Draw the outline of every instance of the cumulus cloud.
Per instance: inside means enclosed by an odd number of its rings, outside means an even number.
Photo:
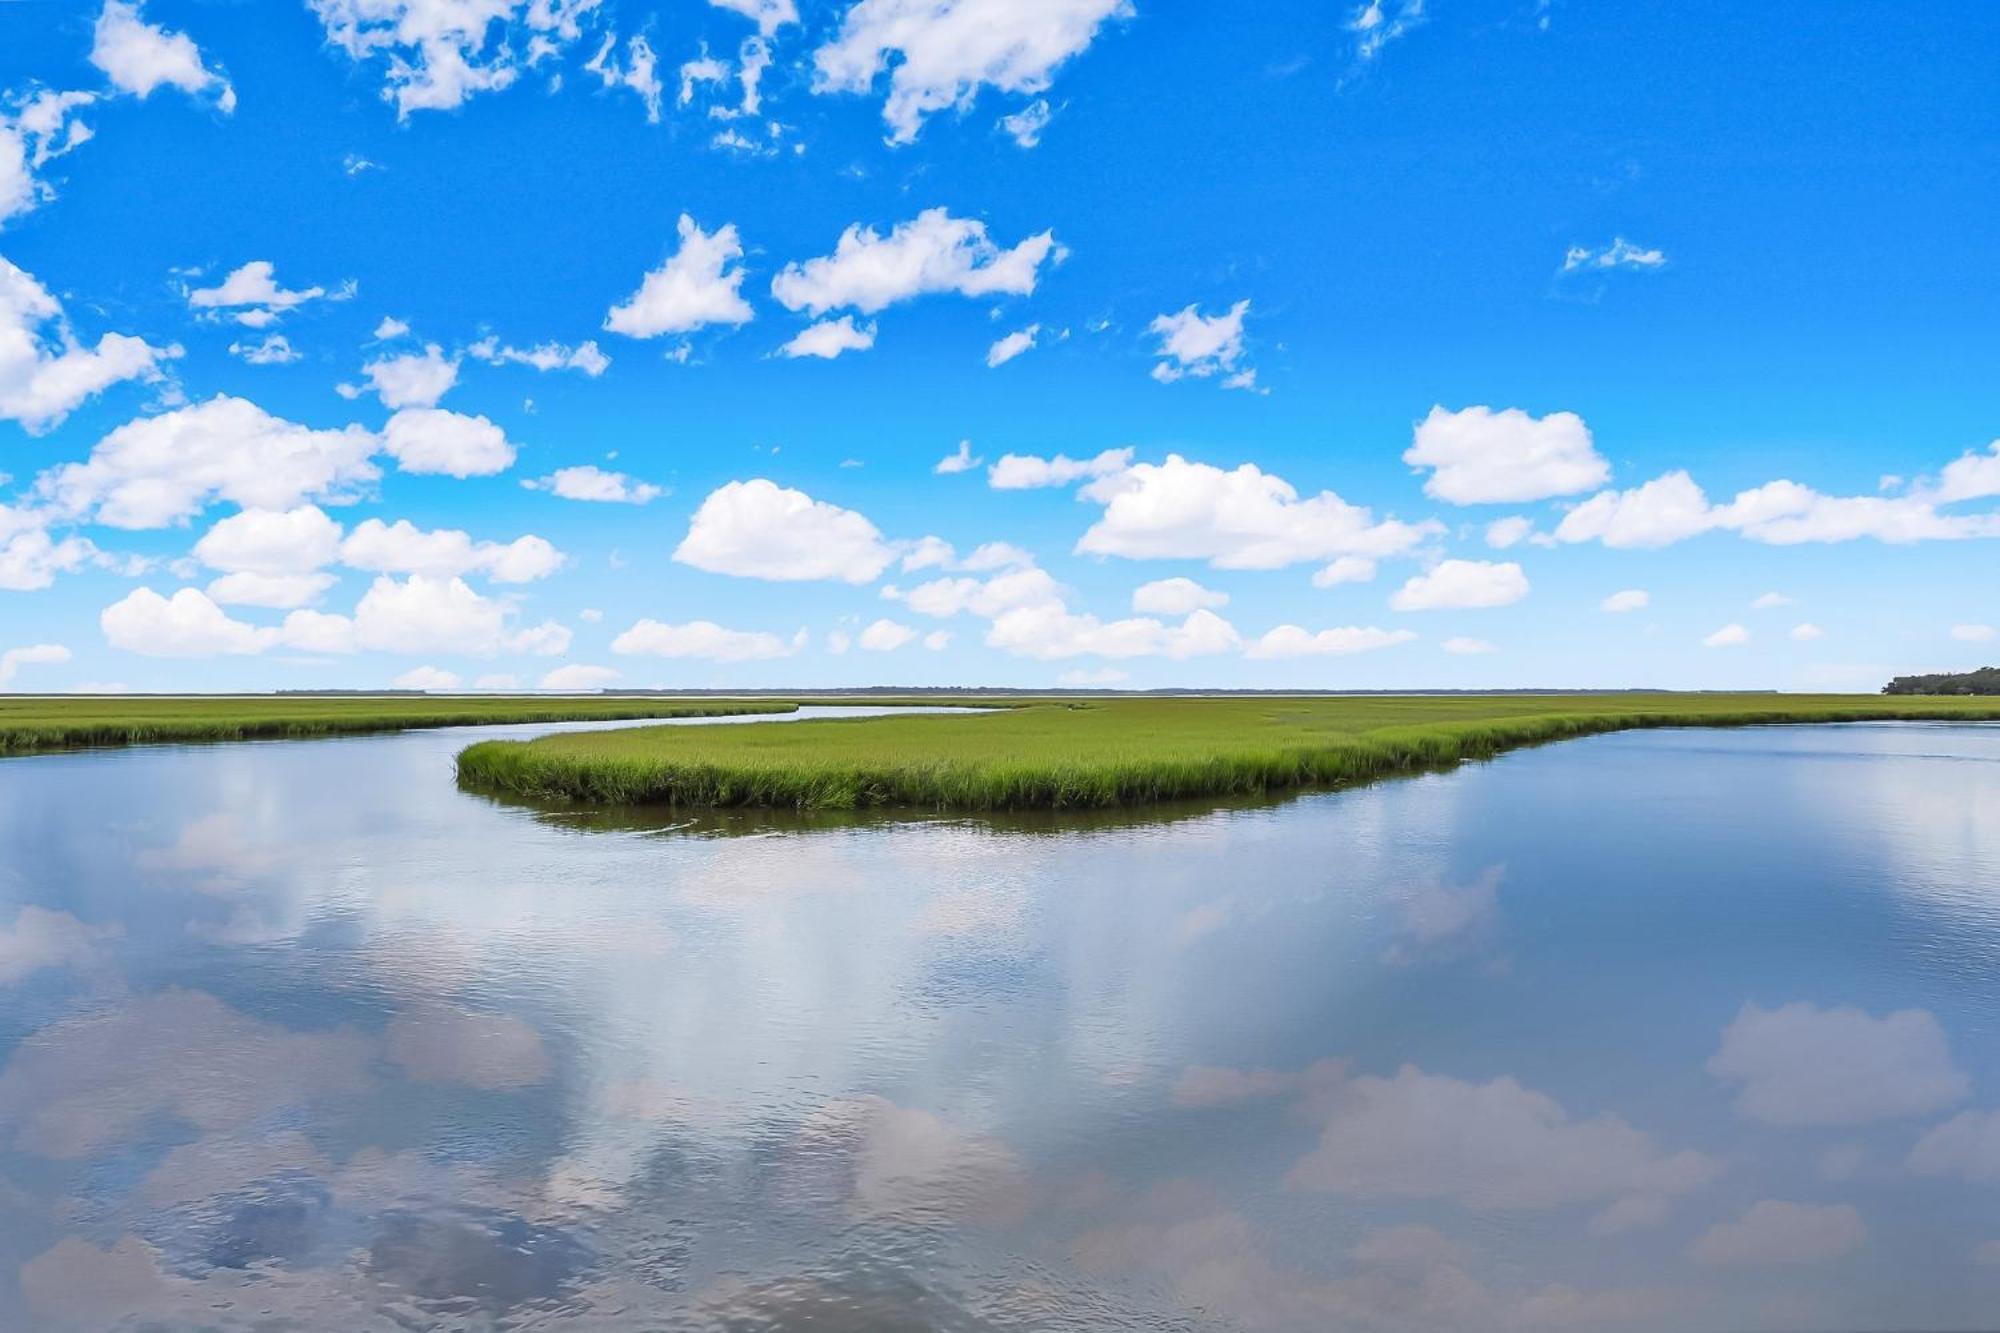
[[[553,341],[541,343],[525,349],[503,343],[490,335],[467,348],[468,354],[491,365],[519,364],[545,373],[560,370],[576,370],[591,378],[601,376],[612,362],[593,339],[573,346]],[[377,338],[385,336],[378,327]]]
[[[277,282],[273,261],[255,260],[239,266],[214,287],[189,289],[185,294],[189,308],[198,311],[213,311],[249,328],[265,328],[285,313],[328,295],[325,288],[317,286],[301,289],[286,289]]]
[[[107,641],[115,648],[146,656],[182,658],[203,658],[221,655],[248,655],[262,652],[278,641],[278,632],[233,619],[202,591],[183,587],[169,599],[146,587],[139,587],[100,613],[100,626]]]
[[[863,629],[855,640],[858,646],[865,651],[888,652],[902,648],[918,637],[918,631],[904,624],[884,618],[873,622]]]
[[[274,609],[296,609],[318,601],[337,581],[333,575],[322,573],[285,574],[267,574],[251,572],[236,572],[223,575],[211,581],[204,590],[212,601],[225,606],[250,606]]]
[[[59,303],[33,276],[0,257],[0,420],[15,420],[34,435],[56,426],[83,402],[121,380],[157,380],[162,362],[180,355],[179,347],[156,347],[137,337],[114,333],[103,334],[93,348],[76,339]]]
[[[1287,659],[1308,656],[1342,656],[1378,650],[1411,641],[1417,637],[1413,632],[1405,630],[1388,631],[1375,627],[1340,627],[1313,632],[1288,623],[1272,629],[1249,646],[1245,656],[1255,659]]]
[[[229,345],[228,351],[251,365],[276,365],[289,364],[302,359],[302,354],[295,350],[287,337],[281,334],[271,334],[255,341],[236,341]]]
[[[849,351],[864,351],[873,347],[878,330],[876,324],[859,325],[851,314],[834,319],[821,320],[805,328],[778,348],[778,355],[789,359],[810,358],[831,360]]]
[[[568,664],[546,673],[539,681],[538,688],[552,690],[586,691],[603,689],[621,679],[621,673],[614,668],[582,664]]]
[[[1410,578],[1390,599],[1392,609],[1404,611],[1492,608],[1509,605],[1526,598],[1531,587],[1519,563],[1448,559],[1423,574]]]
[[[983,458],[972,456],[969,440],[961,440],[955,452],[942,458],[934,465],[933,472],[940,475],[953,475],[973,470],[983,464]],[[906,564],[906,568],[912,567]]]
[[[1825,631],[1819,626],[1810,622],[1802,622],[1791,629],[1788,633],[1788,637],[1796,642],[1807,642],[1817,640],[1824,637]]]
[[[65,645],[44,643],[11,648],[0,652],[0,687],[6,686],[14,680],[22,666],[60,664],[69,661],[72,654]],[[0,973],[4,973],[4,964],[0,964]],[[0,956],[4,955],[4,947],[0,947]]]
[[[1403,553],[1442,528],[1433,522],[1411,524],[1390,518],[1378,522],[1367,508],[1351,505],[1330,490],[1303,500],[1286,480],[1246,463],[1228,472],[1171,454],[1162,464],[1137,464],[1092,482],[1079,493],[1083,498],[1104,506],[1104,513],[1077,542],[1077,553],[1140,559],[1201,559],[1220,569],[1273,569],[1300,562],[1354,554],[1373,558]]]
[[[1236,302],[1225,314],[1203,317],[1194,303],[1176,313],[1157,316],[1148,327],[1159,338],[1158,359],[1151,372],[1153,378],[1165,384],[1190,376],[1201,378],[1224,374],[1226,387],[1254,387],[1254,372],[1238,370],[1244,354],[1244,322],[1251,304],[1247,299]]]
[[[1047,98],[1038,98],[1018,111],[1002,117],[998,126],[1022,148],[1029,149],[1039,146],[1042,135],[1053,118],[1053,110]]]
[[[61,465],[40,475],[34,492],[60,515],[128,529],[160,528],[193,515],[215,500],[225,500],[244,508],[286,510],[310,499],[332,502],[351,498],[381,475],[369,460],[378,442],[371,433],[353,425],[339,430],[316,430],[272,416],[248,401],[219,395],[211,400],[129,422],[106,435],[82,462]]]
[[[739,292],[745,274],[740,264],[743,251],[736,227],[731,223],[707,233],[688,214],[682,214],[678,221],[679,248],[659,266],[646,274],[637,290],[622,303],[612,307],[605,320],[606,329],[637,338],[689,333],[710,325],[739,326],[754,319],[754,311]]]
[[[1866,1240],[1866,1229],[1856,1209],[1846,1204],[1809,1204],[1765,1199],[1753,1205],[1738,1219],[1713,1225],[1693,1242],[1688,1253],[1699,1263],[1717,1266],[1760,1267],[1824,1262],[1843,1256],[1858,1248]]]
[[[194,546],[194,557],[210,567],[221,571],[271,575],[305,574],[332,562],[338,554],[343,528],[315,505],[305,504],[289,510],[245,509],[216,522]]]
[[[1006,335],[994,342],[988,350],[985,360],[988,368],[996,368],[1018,357],[1035,346],[1041,328],[1040,324],[1036,323]]]
[[[1433,498],[1460,505],[1528,501],[1575,493],[1601,485],[1610,478],[1610,465],[1595,449],[1589,429],[1577,414],[1561,411],[1537,418],[1516,407],[1498,411],[1482,405],[1451,412],[1436,405],[1418,425],[1403,461],[1418,471],[1429,471],[1423,490]]]
[[[1722,1033],[1721,1044],[1706,1066],[1712,1077],[1741,1086],[1735,1105],[1741,1115],[1764,1123],[1790,1127],[1859,1125],[1929,1114],[1956,1104],[1970,1094],[1969,1080],[1953,1061],[1942,1029],[1930,1011],[1904,1009],[1877,1018],[1855,1007],[1824,1008],[1798,1001],[1771,1010],[1747,1003]]]
[[[1487,525],[1483,536],[1487,545],[1494,549],[1509,549],[1534,536],[1534,525],[1531,519],[1520,516],[1510,516],[1495,520]]]
[[[515,609],[507,603],[480,595],[460,578],[413,574],[401,581],[386,575],[378,577],[359,601],[351,618],[296,611],[287,618],[282,636],[289,646],[305,651],[334,652],[365,650],[417,655],[442,654],[489,656],[503,651],[555,656],[567,651],[571,637],[567,629],[552,622],[515,630],[510,622]]]
[[[1127,447],[1105,450],[1089,459],[1073,459],[1059,453],[1050,459],[1027,455],[1005,454],[988,470],[988,485],[995,489],[1029,489],[1061,486],[1122,472],[1129,467],[1135,451]]]
[[[454,529],[422,530],[403,519],[389,525],[373,517],[361,523],[339,544],[340,559],[349,566],[373,572],[424,574],[438,579],[479,572],[500,583],[524,583],[544,578],[560,569],[567,558],[544,538],[529,534],[508,543],[474,542],[466,532]]]
[[[115,88],[143,99],[162,86],[174,88],[193,96],[213,95],[217,107],[225,113],[235,110],[236,94],[227,80],[206,65],[196,44],[187,36],[144,21],[139,4],[120,0],[107,0],[94,25],[90,62],[103,72]]]
[[[836,35],[814,53],[815,91],[866,93],[886,69],[890,79],[883,114],[892,144],[914,142],[927,116],[946,109],[968,109],[985,85],[1006,93],[1033,95],[1047,91],[1058,66],[1087,49],[1106,20],[1131,13],[1130,0],[859,0],[847,12]]]
[[[636,481],[624,473],[604,470],[591,464],[558,469],[547,476],[521,482],[526,489],[544,491],[561,498],[580,501],[646,505],[666,492],[655,484]]]
[[[398,354],[379,358],[366,364],[362,371],[384,405],[392,409],[433,407],[456,383],[459,366],[458,357],[446,357],[438,345],[429,343],[421,353]]]
[[[668,624],[648,618],[640,620],[613,640],[612,651],[617,654],[732,662],[780,658],[794,654],[805,646],[808,637],[802,629],[789,640],[767,632],[727,629],[711,621],[699,620],[683,624]]]
[[[73,572],[99,554],[95,546],[85,538],[71,536],[56,541],[43,527],[31,526],[8,534],[0,533],[0,591],[34,591],[50,586],[57,574]],[[5,506],[0,506],[0,516],[4,516]]]
[[[712,572],[777,581],[838,580],[857,585],[875,580],[895,558],[895,552],[866,517],[761,478],[724,484],[703,500],[673,557],[676,561]]]
[[[456,0],[308,0],[325,31],[328,42],[356,62],[381,61],[385,82],[381,96],[395,105],[402,120],[419,110],[450,110],[474,95],[509,88],[527,66],[572,44],[582,36],[580,17],[595,7],[594,0],[484,0],[470,5]]]
[[[754,22],[763,36],[770,37],[781,27],[800,21],[795,0],[708,0],[712,6],[740,14]]]
[[[1777,545],[1839,542],[1867,538],[1894,544],[2000,536],[2000,514],[1944,514],[1930,495],[1919,493],[1896,496],[1832,496],[1784,479],[1738,493],[1730,503],[1712,506],[1702,488],[1684,471],[1675,471],[1626,491],[1602,491],[1568,511],[1554,532],[1555,540],[1568,543],[1594,541],[1616,548],[1659,548],[1711,531],[1733,531],[1753,541]]]
[[[1445,652],[1455,655],[1485,655],[1497,651],[1496,646],[1490,642],[1475,638],[1461,636],[1446,639],[1441,646]]]
[[[408,408],[394,413],[383,430],[380,446],[395,459],[400,471],[413,474],[447,475],[459,478],[493,475],[513,465],[515,450],[501,428],[483,416],[466,415],[439,408]]]
[[[1071,612],[1059,601],[1037,601],[1000,612],[993,620],[984,642],[1011,654],[1045,660],[1055,660],[1084,655],[1118,659],[1156,656],[1176,660],[1235,651],[1242,641],[1234,627],[1211,611],[1198,609],[1176,625],[1146,616],[1105,622],[1093,615]]]
[[[1636,589],[1628,589],[1616,592],[1606,597],[1600,604],[1600,610],[1609,613],[1627,613],[1647,608],[1650,604],[1650,594],[1646,590]]]
[[[1656,270],[1666,265],[1667,257],[1661,249],[1640,246],[1618,236],[1610,244],[1599,247],[1573,245],[1566,250],[1561,270],[1565,274],[1587,271],[1599,272],[1622,269],[1644,271]]]
[[[649,41],[642,35],[634,35],[626,42],[626,54],[622,61],[615,55],[618,44],[616,33],[607,33],[598,51],[584,66],[585,70],[598,76],[606,89],[627,88],[639,96],[646,109],[648,123],[656,124],[660,121],[663,86],[657,73],[658,59]]]
[[[2000,1112],[1964,1111],[1923,1135],[1912,1149],[1907,1164],[1912,1171],[1927,1176],[1954,1176],[1978,1183],[1989,1184],[2000,1183]]]
[[[863,314],[874,314],[891,305],[928,294],[955,293],[969,297],[1033,293],[1042,263],[1060,254],[1052,233],[1044,230],[1005,250],[989,238],[984,221],[952,217],[943,206],[922,211],[915,219],[897,224],[886,237],[859,222],[846,228],[832,254],[787,265],[772,281],[772,295],[787,308],[816,316],[848,306]]]
[[[2000,438],[1989,445],[1984,453],[1969,451],[1945,467],[1935,488],[1934,497],[1938,503],[1945,504],[2000,495]]]
[[[0,107],[0,225],[54,198],[54,189],[37,174],[51,162],[92,139],[92,131],[80,117],[83,110],[99,101],[95,93],[40,89],[24,96],[9,97]]]
[[[1311,584],[1317,588],[1326,588],[1350,584],[1370,582],[1376,577],[1378,570],[1377,562],[1372,558],[1360,556],[1342,556],[1333,560],[1312,575]]]
[[[1726,625],[1706,636],[1702,639],[1703,646],[1710,648],[1732,647],[1747,644],[1751,639],[1751,633],[1742,625],[1737,622]]]
[[[1191,579],[1176,577],[1146,583],[1134,590],[1131,603],[1133,611],[1142,614],[1183,616],[1200,609],[1218,609],[1227,605],[1230,599],[1227,593],[1209,589]]]
[[[455,673],[428,664],[405,671],[391,680],[392,687],[400,689],[429,690],[450,690],[458,688],[462,683],[462,677]]]

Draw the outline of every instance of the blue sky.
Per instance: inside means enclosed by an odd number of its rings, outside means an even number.
[[[1892,672],[1973,666],[1999,655],[2000,376],[1991,85],[2000,15],[1968,6],[1888,24],[1877,7],[1516,3],[1157,5],[1141,0],[678,0],[150,0],[0,3],[0,689],[941,684],[1312,687],[1659,686],[1872,689]]]

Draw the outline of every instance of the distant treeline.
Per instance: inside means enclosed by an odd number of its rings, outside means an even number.
[[[2000,667],[1985,667],[1969,672],[1903,676],[1897,677],[1883,687],[1882,693],[1890,695],[2000,695]]]

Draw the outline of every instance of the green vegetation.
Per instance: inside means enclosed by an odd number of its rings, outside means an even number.
[[[1987,696],[2000,695],[2000,667],[1985,667],[1964,673],[1902,676],[1893,679],[1881,690],[1884,695],[1926,695]]]
[[[0,696],[0,755],[76,747],[309,736],[448,726],[573,720],[638,719],[795,711],[791,701],[617,697],[442,697],[419,695],[292,695],[288,696]]]
[[[501,795],[614,804],[665,803],[696,807],[763,806],[810,810],[892,805],[945,810],[1100,808],[1198,796],[1251,795],[1306,786],[1349,783],[1493,755],[1511,747],[1630,727],[1848,721],[1872,719],[2000,719],[2000,707],[1969,700],[1826,696],[1631,693],[1590,695],[1190,697],[1028,701],[992,716],[913,715],[706,728],[637,728],[472,745],[458,756],[460,785]]]

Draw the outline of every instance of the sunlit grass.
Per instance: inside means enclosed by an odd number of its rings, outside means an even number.
[[[459,782],[468,788],[522,797],[603,803],[834,809],[888,806],[965,810],[1110,807],[1199,796],[1250,795],[1307,786],[1335,785],[1492,755],[1511,747],[1622,728],[1893,719],[2000,719],[2000,701],[1971,699],[1645,693],[1547,696],[1406,696],[1040,700],[991,716],[912,715],[707,728],[637,728],[472,745],[458,757]]]
[[[0,754],[89,746],[214,741],[374,732],[408,728],[575,720],[640,719],[795,711],[790,701],[715,699],[379,696],[0,696]]]

